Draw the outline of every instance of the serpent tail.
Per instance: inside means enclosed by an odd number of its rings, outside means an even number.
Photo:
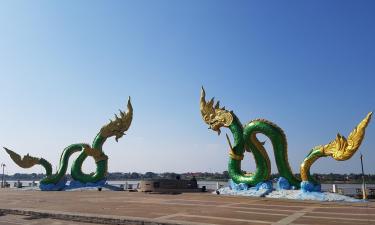
[[[338,161],[342,161],[350,159],[355,153],[359,148],[364,138],[365,132],[366,129],[371,120],[372,112],[369,112],[366,116],[353,130],[349,135],[347,140],[343,135],[337,134],[336,139],[332,141],[327,145],[314,147],[307,156],[302,163],[300,167],[300,170],[302,181],[307,181],[317,185],[318,183],[310,174],[310,169],[314,162],[316,162],[319,158],[324,157],[331,157]]]
[[[3,147],[6,152],[8,153],[11,158],[16,164],[22,168],[30,168],[34,166],[35,165],[40,165],[44,168],[46,172],[46,176],[50,176],[52,173],[52,168],[51,163],[50,163],[46,160],[43,158],[39,158],[31,156],[28,154],[22,157],[20,155],[13,151],[5,147]]]

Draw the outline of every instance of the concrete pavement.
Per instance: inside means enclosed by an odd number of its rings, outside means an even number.
[[[209,193],[189,193],[176,195],[160,194],[151,194],[131,192],[91,191],[57,192],[23,191],[8,189],[1,189],[0,194],[0,212],[4,212],[4,216],[0,216],[0,224],[3,224],[2,218],[9,222],[4,224],[12,224],[9,218],[14,218],[17,222],[25,215],[35,216],[32,224],[51,224],[51,221],[57,224],[62,220],[75,221],[67,224],[83,224],[87,223],[108,224],[201,224],[262,225],[273,224],[282,225],[289,224],[300,225],[304,224],[309,225],[315,224],[328,225],[334,224],[361,225],[375,224],[375,202],[359,203],[335,203],[307,202],[284,200],[276,200],[264,198],[256,198],[214,195]]]

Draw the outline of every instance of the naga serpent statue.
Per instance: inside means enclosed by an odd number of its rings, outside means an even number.
[[[92,147],[88,144],[82,143],[74,144],[70,145],[64,149],[60,159],[59,167],[56,173],[52,175],[52,166],[48,161],[42,158],[33,157],[27,154],[22,159],[20,155],[4,147],[6,151],[17,165],[23,168],[29,168],[35,165],[40,165],[44,167],[46,171],[46,177],[40,181],[40,188],[43,190],[62,190],[65,186],[66,181],[65,176],[68,165],[68,161],[71,155],[76,152],[81,152],[77,159],[73,163],[71,169],[71,175],[74,180],[82,183],[83,184],[94,184],[103,181],[105,182],[105,177],[108,171],[108,156],[103,152],[102,147],[107,138],[114,136],[116,141],[124,135],[131,125],[133,114],[133,109],[129,98],[127,105],[128,111],[126,113],[120,110],[119,116],[115,114],[115,120],[110,120],[110,122],[101,128],[99,132],[93,140]],[[88,156],[94,157],[96,168],[95,173],[85,174],[82,170],[82,164]]]
[[[240,121],[234,113],[225,109],[225,107],[220,108],[218,101],[214,107],[214,98],[207,102],[205,99],[205,91],[202,86],[200,102],[200,109],[204,122],[209,125],[209,129],[212,129],[220,134],[220,128],[225,127],[229,128],[234,138],[234,145],[232,146],[228,138],[230,147],[228,169],[229,175],[236,184],[244,183],[250,186],[254,186],[262,182],[269,180],[271,172],[271,167],[270,160],[263,145],[264,143],[258,140],[256,134],[260,133],[268,137],[271,141],[273,148],[276,163],[280,176],[285,178],[290,184],[296,188],[301,188],[306,191],[320,191],[320,184],[310,175],[310,167],[318,158],[330,156],[336,160],[344,161],[351,158],[358,149],[365,135],[365,130],[371,119],[372,112],[368,113],[367,115],[349,135],[347,139],[338,133],[335,140],[326,145],[314,147],[309,153],[302,163],[300,168],[301,180],[294,176],[288,161],[287,143],[286,136],[282,129],[275,124],[265,119],[255,119],[243,126]],[[254,173],[244,173],[241,169],[241,162],[243,159],[245,151],[252,152],[256,165],[256,169]]]

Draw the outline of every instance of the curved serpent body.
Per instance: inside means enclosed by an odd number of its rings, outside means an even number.
[[[53,174],[47,174],[47,176],[39,182],[41,182],[41,184],[55,184],[59,182],[65,175],[67,170],[68,164],[69,159],[72,154],[76,152],[82,151],[84,148],[84,146],[89,146],[86,144],[72,144],[64,149],[60,159],[60,162],[59,167],[56,173],[52,175]]]
[[[217,131],[219,135],[221,132],[220,128],[225,127],[229,128],[233,136],[234,142],[233,148],[230,142],[228,170],[229,175],[236,184],[243,183],[254,186],[269,179],[271,172],[270,160],[264,147],[262,142],[257,139],[256,135],[260,133],[268,137],[271,141],[273,148],[276,163],[280,176],[288,180],[289,184],[297,188],[302,187],[304,190],[311,191],[320,189],[320,184],[310,174],[310,169],[313,163],[321,157],[325,157],[330,156],[337,160],[346,160],[352,157],[359,147],[364,137],[365,130],[371,119],[371,111],[349,135],[348,139],[338,134],[335,140],[328,144],[323,146],[318,146],[312,149],[301,165],[301,170],[300,170],[302,181],[294,176],[288,161],[287,142],[286,137],[282,129],[275,124],[264,119],[256,119],[243,126],[235,114],[231,111],[225,110],[225,107],[220,108],[218,101],[214,107],[214,98],[206,102],[204,89],[202,88],[200,104],[200,108],[203,120],[208,124],[210,129]],[[255,172],[250,174],[244,173],[241,169],[241,162],[243,159],[245,151],[252,152],[256,164],[256,168]]]
[[[82,172],[82,167],[83,163],[89,155],[84,151],[83,150],[74,162],[73,162],[71,170],[71,174],[72,178],[79,181],[83,183],[93,183],[97,182],[105,177],[107,172],[108,164],[108,157],[103,153],[102,148],[103,145],[106,140],[106,138],[102,137],[100,133],[99,133],[94,140],[92,144],[92,148],[96,150],[97,152],[103,156],[105,156],[100,160],[95,160],[96,166],[96,170],[94,174],[86,174]]]
[[[108,156],[103,152],[102,147],[106,140],[110,137],[115,136],[116,141],[123,136],[125,131],[127,131],[131,124],[133,113],[133,109],[129,98],[128,105],[128,112],[125,113],[120,110],[120,117],[116,116],[115,120],[102,127],[100,131],[96,136],[92,144],[92,148],[89,144],[82,143],[70,145],[64,149],[60,159],[59,167],[55,174],[52,174],[52,166],[48,161],[42,158],[33,157],[27,154],[22,159],[20,155],[4,147],[5,150],[16,164],[23,168],[29,168],[35,165],[40,165],[44,167],[46,171],[46,177],[40,181],[42,191],[47,186],[46,190],[56,190],[53,185],[58,185],[57,189],[61,190],[64,186],[66,181],[64,179],[67,169],[69,159],[73,153],[81,152],[77,159],[73,162],[71,170],[71,175],[73,179],[82,183],[95,183],[105,179],[108,169]],[[96,168],[95,173],[89,174],[85,174],[82,170],[83,163],[88,156],[94,157]],[[51,187],[47,185],[52,185]]]
[[[243,127],[242,126],[238,118],[233,113],[233,123],[229,126],[234,138],[234,145],[229,159],[228,172],[232,179],[237,183],[245,183],[253,186],[262,181],[268,180],[270,176],[271,172],[270,160],[261,142],[257,139],[256,134],[261,133],[268,137],[271,141],[273,146],[276,162],[280,176],[285,177],[293,186],[299,186],[300,181],[294,176],[288,163],[287,150],[287,141],[284,132],[276,125],[266,120],[261,119],[253,120]],[[244,174],[241,169],[241,162],[245,151],[252,152],[256,165],[256,169],[254,173],[250,175]]]

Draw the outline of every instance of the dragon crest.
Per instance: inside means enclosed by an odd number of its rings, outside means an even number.
[[[336,139],[332,141],[328,144],[323,146],[318,146],[325,156],[330,156],[337,160],[342,161],[350,159],[358,149],[361,144],[365,134],[365,130],[371,119],[372,113],[371,111],[353,130],[349,135],[347,140],[343,135],[337,134]]]
[[[5,147],[3,147],[8,154],[9,154],[11,158],[16,164],[22,168],[30,168],[35,165],[38,164],[39,164],[40,158],[35,157],[31,156],[28,154],[22,157],[18,154],[11,150]]]
[[[202,86],[201,92],[200,105],[200,109],[202,117],[205,122],[205,123],[209,125],[209,129],[211,129],[215,131],[217,131],[219,136],[221,132],[220,128],[223,127],[228,127],[232,124],[233,120],[233,116],[230,112],[225,109],[225,107],[220,108],[218,100],[214,107],[214,98],[213,98],[208,102],[206,102],[205,97],[206,96],[204,88]]]
[[[122,137],[129,128],[131,124],[133,116],[133,109],[131,104],[130,97],[129,97],[127,105],[128,111],[126,113],[120,110],[119,109],[120,112],[119,117],[116,113],[115,115],[115,119],[114,121],[110,120],[110,122],[106,125],[102,127],[100,131],[102,136],[106,138],[113,136],[115,136],[115,139],[117,143],[118,139]]]

